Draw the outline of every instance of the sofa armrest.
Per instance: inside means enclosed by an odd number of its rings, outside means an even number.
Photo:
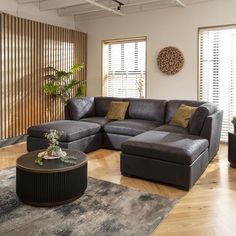
[[[207,117],[204,123],[203,127],[201,131],[200,136],[205,138],[208,139],[209,143],[209,162],[212,160],[217,153],[219,149],[221,133],[222,124],[223,116],[223,111],[219,110]]]
[[[217,111],[217,107],[213,104],[208,102],[199,106],[194,113],[190,120],[188,129],[190,134],[196,135],[200,135],[202,129],[205,121],[207,117],[213,114]]]

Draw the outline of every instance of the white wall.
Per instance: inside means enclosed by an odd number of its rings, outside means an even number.
[[[68,28],[73,29],[75,29],[74,18],[73,16],[69,17],[61,17],[57,15],[56,11],[40,11],[38,5],[38,3],[25,4],[21,4],[17,3],[17,0],[0,0],[0,11],[3,12],[20,17],[45,23],[49,24]]]
[[[172,8],[152,11],[141,13],[133,14],[121,17],[117,16],[81,22],[76,22],[77,28],[88,33],[88,96],[95,96],[101,95],[101,40],[116,38],[124,38],[138,36],[147,36],[147,98],[160,98],[171,99],[175,98],[188,99],[197,99],[197,54],[198,47],[197,43],[198,39],[198,27],[236,23],[236,0],[217,0],[199,4],[193,5],[186,8]],[[175,46],[182,50],[185,57],[185,65],[181,72],[173,76],[167,76],[161,73],[156,65],[156,58],[159,51],[166,46]]]

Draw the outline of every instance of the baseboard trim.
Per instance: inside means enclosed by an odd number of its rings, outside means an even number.
[[[0,140],[0,147],[3,147],[19,143],[24,142],[26,141],[27,137],[27,135],[21,135],[23,136],[19,136],[6,139]]]

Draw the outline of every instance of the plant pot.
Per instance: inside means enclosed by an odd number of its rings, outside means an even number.
[[[234,126],[234,134],[236,134],[236,123]]]
[[[62,151],[61,147],[59,150],[55,151],[51,150],[53,151],[46,151],[48,150],[39,153],[38,156],[38,157],[42,157],[44,159],[49,160],[58,159],[64,157],[68,156],[67,155],[67,153],[63,151]]]

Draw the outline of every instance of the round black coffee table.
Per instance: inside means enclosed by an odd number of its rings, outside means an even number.
[[[87,160],[86,155],[82,152],[71,150],[65,150],[67,154],[71,156],[76,157],[75,164],[64,163],[59,160],[44,160],[42,167],[35,163],[35,159],[38,153],[44,151],[42,150],[31,152],[24,155],[17,159],[16,166],[16,192],[18,196],[21,201],[27,204],[38,206],[51,206],[63,204],[74,200],[82,196],[87,187]]]

